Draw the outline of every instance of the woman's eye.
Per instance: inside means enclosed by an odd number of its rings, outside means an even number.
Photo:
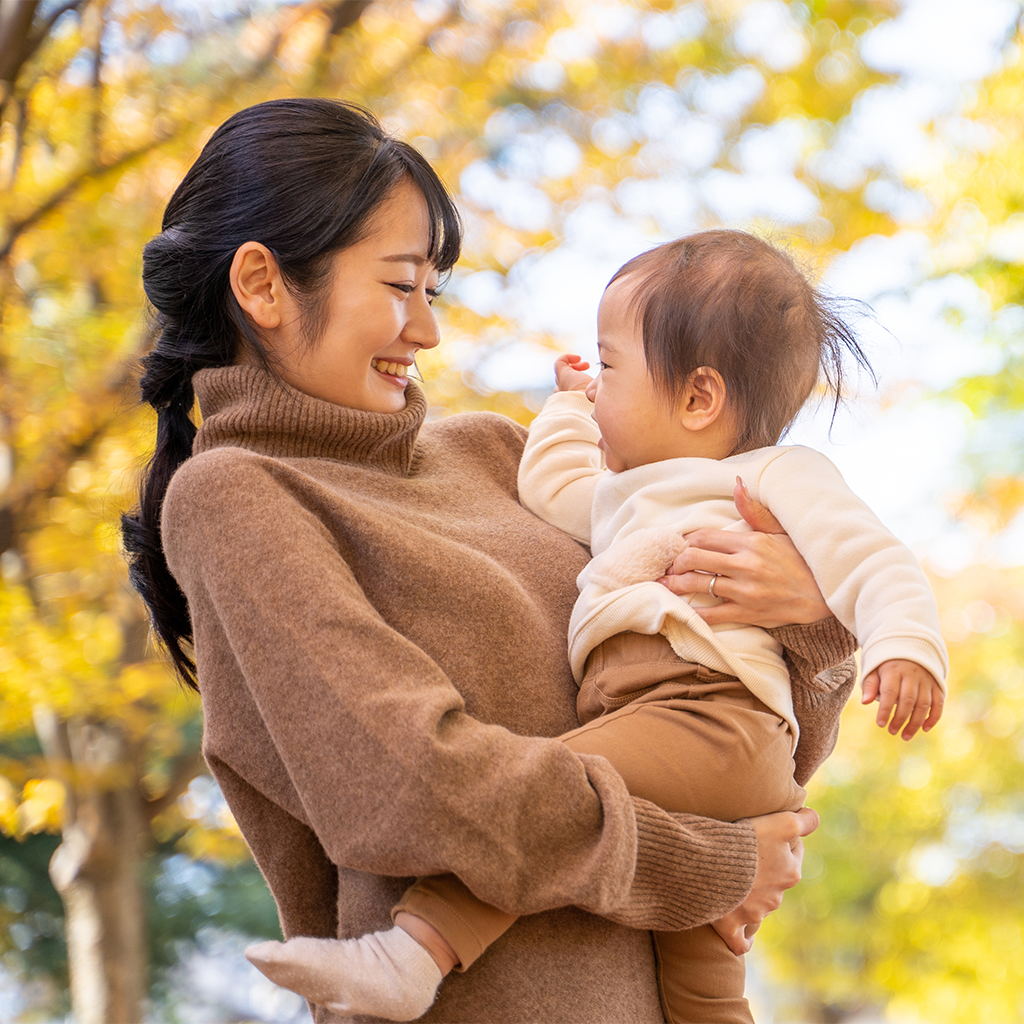
[[[415,286],[413,285],[402,283],[395,283],[393,282],[389,285],[405,294],[410,294],[415,290]]]

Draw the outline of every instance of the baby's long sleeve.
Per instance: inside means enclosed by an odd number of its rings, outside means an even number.
[[[604,472],[603,457],[598,445],[601,433],[591,417],[593,405],[582,391],[554,392],[531,425],[519,471],[518,482],[520,502],[537,516],[567,533],[575,539],[589,545],[591,540],[591,513],[596,485]]]
[[[937,607],[929,585],[914,555],[884,526],[867,505],[852,493],[836,468],[825,456],[807,447],[786,448],[764,468],[751,493],[772,510],[809,565],[831,611],[856,636],[862,648],[861,670],[865,676],[886,660],[905,659],[923,666],[944,688],[949,661],[941,635]]]

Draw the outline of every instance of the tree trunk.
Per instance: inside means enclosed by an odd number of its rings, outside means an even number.
[[[146,989],[147,957],[145,911],[140,868],[148,844],[148,822],[138,784],[138,757],[117,723],[74,720],[66,723],[45,709],[36,712],[37,731],[52,768],[65,767],[52,773],[65,780],[68,790],[62,841],[51,860],[50,875],[64,903],[72,1010],[77,1024],[135,1024],[142,1019],[142,1002]]]

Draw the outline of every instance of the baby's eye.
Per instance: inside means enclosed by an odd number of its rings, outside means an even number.
[[[607,363],[600,361],[598,364],[600,370],[604,370],[609,368]]]

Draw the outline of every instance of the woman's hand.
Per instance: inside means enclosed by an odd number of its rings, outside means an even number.
[[[733,497],[738,511],[755,532],[749,533],[702,529],[687,535],[687,548],[677,557],[666,575],[658,581],[678,595],[709,593],[710,576],[715,577],[713,596],[723,599],[721,603],[693,609],[709,624],[742,623],[768,628],[793,624],[808,624],[829,617],[831,613],[806,563],[777,520],[765,506],[753,500],[738,477]]]
[[[753,887],[744,902],[735,910],[711,924],[735,955],[743,955],[751,948],[753,935],[759,928],[764,917],[781,905],[784,891],[798,883],[804,850],[802,838],[815,830],[820,822],[817,813],[808,807],[796,812],[781,812],[750,818],[756,834],[758,859]]]

